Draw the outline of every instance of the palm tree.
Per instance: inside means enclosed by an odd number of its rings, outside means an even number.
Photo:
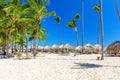
[[[79,36],[80,38],[79,33],[79,28],[80,30],[79,25],[77,28],[77,21],[81,20],[80,19],[80,14],[77,13],[75,16],[75,19],[74,19],[69,22],[68,22],[67,26],[75,30],[76,34],[76,38],[77,46],[79,45]]]
[[[37,41],[36,40],[38,37],[38,33],[41,27],[40,26],[42,22],[43,19],[49,17],[50,16],[54,16],[57,14],[54,12],[49,12],[47,11],[47,7],[49,3],[49,0],[28,0],[28,2],[30,5],[30,9],[31,13],[30,13],[32,18],[34,19],[34,23],[37,24],[33,26],[35,27],[34,34],[36,34],[34,38],[34,45],[33,54],[37,53],[36,52],[37,42],[36,44]]]
[[[60,31],[60,44],[62,44],[62,27],[59,27]],[[60,18],[59,16],[55,18],[55,20],[59,25],[61,21],[61,16]]]
[[[70,20],[72,21],[68,22],[68,27],[71,27],[69,28],[75,29],[76,27],[76,20]]]
[[[6,27],[10,29],[9,30],[7,34],[7,40],[8,38],[7,42],[8,40],[8,45],[6,45],[6,53],[8,54],[9,47],[11,34],[12,33],[12,29],[16,27],[16,24],[17,26],[19,22],[24,22],[27,17],[28,14],[26,10],[27,8],[27,6],[26,5],[22,5],[21,2],[21,0],[7,0],[9,1],[4,0],[5,6],[2,7],[2,11],[3,10],[5,15],[3,19],[2,18],[3,24],[4,24],[8,23],[7,24]],[[3,22],[7,22],[6,23],[5,23]]]
[[[68,22],[67,26],[70,28],[74,29],[74,31],[77,27],[76,26],[76,20],[70,20],[72,21]],[[77,33],[78,34],[76,30],[76,36],[77,44],[78,46],[78,36]]]
[[[117,0],[114,0],[116,7],[117,12],[119,20],[120,20],[120,15],[118,5]]]
[[[98,26],[98,32],[97,39],[97,43],[98,45],[100,41],[99,40],[100,35],[99,37],[100,34],[100,26]],[[98,12],[100,14],[100,6],[98,5],[99,6],[95,6],[93,7],[94,11]],[[100,19],[100,15],[99,17],[99,19]],[[100,25],[100,24],[99,23],[99,25]],[[99,20],[99,21],[100,21],[100,20]]]
[[[100,27],[101,39],[101,46],[102,44],[101,53],[101,60],[105,59],[104,58],[104,54],[103,56],[104,52],[104,33],[103,20],[102,7],[102,0],[100,0],[100,6],[96,6],[95,5],[94,10],[100,13]]]
[[[102,46],[101,51],[101,60],[104,60],[104,54],[103,56],[104,52],[103,54],[104,50],[104,33],[103,20],[103,16],[102,12],[103,14],[102,9],[102,0],[100,0],[100,21],[101,33],[101,42]]]
[[[77,46],[79,46],[80,38],[79,32],[80,30],[79,24],[76,28],[77,32],[76,30],[77,42]],[[76,23],[79,22],[80,18],[80,14],[76,13],[78,14],[75,15]]]
[[[84,52],[84,48],[83,50],[84,46],[84,0],[82,0],[82,53]]]
[[[23,0],[0,0],[0,24],[1,30],[5,31],[5,43],[7,43],[2,45],[6,46],[7,53],[8,55],[9,45],[12,41],[13,44],[13,37],[15,37],[15,45],[16,43],[22,46],[22,48],[25,44],[25,40],[26,34],[27,34],[29,30],[34,33],[34,38],[35,40],[38,36],[38,32],[40,31],[40,27],[39,26],[41,25],[42,21],[42,19],[48,17],[52,15],[55,15],[55,12],[47,12],[47,8],[46,7],[48,6],[49,0],[44,0],[46,1],[40,0],[28,0],[29,3],[27,4],[21,4],[21,1]],[[2,37],[1,35],[0,40],[3,40],[3,36]],[[13,34],[13,31],[15,29],[17,30],[17,34],[15,30]],[[40,38],[43,40],[45,40],[45,38]],[[1,34],[3,34],[2,32]],[[27,44],[27,41],[26,42]]]

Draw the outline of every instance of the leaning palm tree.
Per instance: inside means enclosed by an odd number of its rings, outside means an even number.
[[[114,0],[116,7],[117,12],[119,20],[120,20],[120,14],[118,6],[117,0]]]
[[[35,27],[34,30],[34,34],[36,34],[34,37],[34,45],[33,54],[37,53],[36,52],[37,45],[37,41],[36,41],[38,38],[38,33],[41,27],[40,25],[42,24],[42,20],[45,18],[49,17],[50,16],[54,16],[57,14],[53,11],[54,12],[49,12],[47,11],[47,7],[49,3],[49,0],[28,0],[28,2],[30,5],[30,13],[33,20],[34,18],[34,20],[33,24],[34,22],[33,26]]]
[[[62,27],[58,27],[60,28],[60,44],[62,44]],[[55,20],[59,25],[61,21],[61,16],[60,18],[59,16],[55,18]]]

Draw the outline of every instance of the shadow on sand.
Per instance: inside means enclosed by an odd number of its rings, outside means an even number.
[[[82,69],[93,68],[104,67],[101,65],[96,64],[84,63],[73,63],[76,65],[70,69]]]
[[[94,68],[107,67],[116,67],[114,68],[119,67],[120,67],[120,66],[108,65],[101,65],[97,64],[85,63],[73,63],[76,65],[70,68],[73,69],[83,69]]]

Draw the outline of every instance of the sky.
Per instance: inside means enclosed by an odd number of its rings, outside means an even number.
[[[52,46],[53,44],[60,45],[60,34],[59,27],[63,28],[62,29],[62,38],[63,44],[69,43],[70,44],[74,46],[76,46],[76,35],[75,31],[67,26],[67,24],[70,20],[74,19],[76,13],[79,13],[81,16],[80,23],[79,21],[78,25],[80,28],[80,46],[82,42],[82,6],[81,0],[50,0],[50,4],[47,9],[48,9],[48,12],[55,11],[57,16],[59,16],[61,17],[61,21],[60,24],[57,24],[54,20],[55,17],[54,16],[47,18],[44,20],[42,25],[43,27],[44,28],[48,30],[49,36],[48,35],[47,40],[45,45],[47,45]],[[103,11],[104,35],[104,46],[106,47],[110,44],[115,41],[120,40],[120,20],[118,18],[117,12],[115,6],[114,0],[103,0]],[[88,43],[93,45],[98,44],[98,38],[97,40],[98,35],[99,19],[99,13],[94,11],[93,8],[95,5],[99,5],[99,0],[83,0],[85,1],[84,6],[84,29],[85,33],[84,34],[84,45],[88,44]],[[119,9],[119,13],[120,11],[120,0],[116,0],[118,1]],[[41,44],[39,45],[44,45],[41,41]],[[23,0],[24,3],[27,0]]]

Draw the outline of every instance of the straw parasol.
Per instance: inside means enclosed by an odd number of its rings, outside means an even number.
[[[70,51],[74,50],[74,47],[71,45],[67,43],[68,44],[65,44],[64,48],[68,50],[66,51]]]
[[[51,52],[58,52],[59,46],[58,47],[55,43],[51,48],[52,48]]]
[[[64,45],[63,44],[59,46],[60,49],[64,49]]]
[[[38,51],[43,51],[44,47],[42,46],[38,46]]]
[[[116,55],[120,54],[120,41],[116,41],[112,43],[106,48],[107,53],[112,55]]]
[[[52,48],[49,46],[45,46],[44,49],[46,51],[48,51]]]
[[[83,47],[85,48],[85,53],[93,53],[94,49],[92,45],[91,44],[87,44]]]
[[[78,52],[81,52],[82,48],[81,46],[78,46],[74,49]]]
[[[65,48],[63,44],[59,46],[59,51],[60,53],[64,53],[64,50]]]
[[[59,48],[55,43],[52,47],[52,49],[58,49]]]
[[[101,50],[101,45],[97,44],[96,44],[92,47],[94,47],[94,51],[95,53],[99,53]]]

